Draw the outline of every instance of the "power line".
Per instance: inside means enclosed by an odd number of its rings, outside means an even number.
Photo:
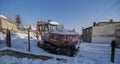
[[[94,19],[95,20],[97,20],[104,17],[109,11],[115,7],[120,4],[120,0],[118,0],[106,10],[102,13],[104,14],[100,14],[102,15]]]

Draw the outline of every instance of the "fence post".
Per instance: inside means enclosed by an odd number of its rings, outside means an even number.
[[[7,37],[6,38],[7,42],[7,46],[10,47],[11,47],[11,38],[10,31],[11,30],[7,29]]]
[[[30,32],[28,28],[28,51],[30,51],[30,36],[29,32]]]
[[[114,64],[115,52],[116,43],[114,39],[111,43],[111,62]]]

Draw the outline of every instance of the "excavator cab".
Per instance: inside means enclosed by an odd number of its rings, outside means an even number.
[[[41,26],[41,31],[46,33],[57,30],[63,29],[63,26],[61,25],[59,25],[59,23],[52,21],[48,21],[48,22],[41,25],[40,28]]]
[[[59,25],[59,23],[57,22],[53,22],[55,21],[48,20],[48,22],[39,21],[38,23],[39,25],[39,29],[38,27],[39,31],[40,32],[42,32],[40,34],[42,38],[43,39],[47,38],[49,35],[49,33],[57,30],[62,30],[63,29],[63,25]]]

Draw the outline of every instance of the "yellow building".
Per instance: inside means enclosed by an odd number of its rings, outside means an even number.
[[[31,29],[31,25],[25,25],[23,26],[24,30],[26,30]]]
[[[6,29],[9,29],[11,33],[14,33],[18,31],[18,29],[17,25],[9,20],[9,19],[2,15],[0,15],[0,30],[1,32],[6,33]]]

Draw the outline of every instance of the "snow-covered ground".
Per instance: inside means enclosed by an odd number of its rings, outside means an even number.
[[[75,57],[70,57],[59,55],[52,54],[48,53],[41,49],[37,47],[37,40],[33,37],[35,37],[34,34],[31,33],[31,35],[33,38],[32,40],[31,38],[30,45],[31,43],[31,47],[30,51],[26,51],[28,50],[28,44],[27,35],[25,34],[18,33],[14,35],[11,35],[12,39],[12,47],[10,48],[9,49],[20,51],[25,53],[29,53],[39,55],[44,55],[54,57],[53,59],[42,61],[44,60],[39,59],[35,59],[21,58],[17,58],[13,56],[6,56],[8,55],[2,56],[0,58],[0,64],[111,64],[110,59],[111,55],[110,57],[111,53],[111,46],[108,44],[95,44],[82,42],[80,45],[80,53]],[[120,49],[118,49],[116,48],[115,60],[115,64],[120,64]],[[8,49],[6,46],[4,41],[0,42],[0,50]],[[54,58],[62,58],[68,60],[66,61],[61,60],[59,61]]]

